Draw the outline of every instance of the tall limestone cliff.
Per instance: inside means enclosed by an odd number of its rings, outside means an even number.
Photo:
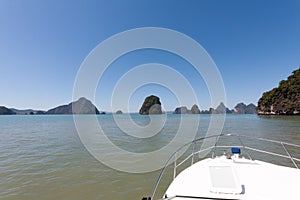
[[[159,97],[152,95],[147,97],[146,98],[144,101],[142,106],[139,111],[139,114],[143,115],[156,114],[162,114],[161,103]]]
[[[300,67],[299,69],[295,70],[292,75],[289,76],[287,80],[284,80],[280,81],[279,86],[267,92],[263,93],[262,97],[260,98],[258,102],[257,113],[261,115],[266,115],[270,114],[275,115],[299,115],[300,113]]]
[[[194,104],[191,109],[190,112],[192,114],[200,114],[200,110],[198,106],[195,104]]]

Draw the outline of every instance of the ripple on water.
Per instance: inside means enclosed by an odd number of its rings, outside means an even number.
[[[41,199],[45,200],[62,199],[66,200],[99,199],[135,199],[140,200],[142,196],[149,195],[159,172],[155,172],[143,174],[129,174],[116,171],[100,163],[92,157],[82,145],[76,132],[72,116],[0,116],[0,200],[30,200]],[[254,115],[227,115],[223,132],[244,134],[275,139],[300,144],[300,117],[261,117]],[[138,153],[150,151],[160,148],[165,145],[174,137],[173,128],[178,126],[178,116],[169,115],[166,126],[159,137],[153,138],[141,143],[134,139],[128,139],[127,135],[122,134],[114,122],[111,115],[99,116],[99,120],[105,125],[112,140],[122,148],[127,149],[138,148],[132,150]],[[200,125],[197,136],[203,136],[207,129],[210,117],[206,115],[200,117]],[[142,120],[147,119],[136,115],[134,120],[140,125],[145,124]],[[115,153],[110,151],[107,156],[111,156]],[[290,151],[299,156],[300,152]],[[194,138],[184,138],[188,141]]]

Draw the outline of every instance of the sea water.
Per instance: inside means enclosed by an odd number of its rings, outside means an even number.
[[[105,165],[93,157],[82,143],[75,127],[73,117],[69,115],[61,115],[17,116],[0,116],[0,199],[11,200],[50,200],[58,199],[63,200],[102,199],[139,200],[144,196],[150,195],[160,170],[146,173],[129,173],[116,170]],[[138,153],[150,152],[165,146],[174,138],[182,119],[194,121],[195,115],[174,115],[170,114],[155,117],[163,119],[163,127],[158,134],[149,138],[135,138],[125,133],[118,127],[114,117],[123,118],[124,125],[129,117],[131,121],[139,126],[147,126],[150,122],[151,118],[135,114],[128,116],[126,114],[115,116],[109,114],[97,116],[99,123],[112,143],[126,151]],[[227,115],[222,133],[233,133],[267,138],[300,144],[300,116],[268,116],[246,115]],[[200,115],[196,137],[204,136],[208,129],[211,115]],[[186,133],[193,131],[194,126],[185,126]],[[183,136],[181,140],[188,141],[195,139]],[[168,186],[161,184],[160,193]],[[80,116],[87,121],[92,116]],[[87,128],[87,132],[92,131]]]

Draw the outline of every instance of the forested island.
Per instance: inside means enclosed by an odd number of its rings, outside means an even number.
[[[280,81],[279,86],[271,90],[264,93],[258,102],[257,111],[259,115],[300,115],[300,68],[296,70],[285,80]]]

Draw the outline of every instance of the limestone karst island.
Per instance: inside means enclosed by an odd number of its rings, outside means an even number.
[[[186,106],[182,105],[174,109],[171,113],[176,114],[248,114],[269,115],[300,115],[300,68],[296,70],[285,80],[280,81],[279,85],[271,90],[263,93],[262,97],[258,101],[258,107],[251,103],[247,105],[243,103],[239,103],[232,109],[227,108],[222,102],[215,108],[209,108],[209,110],[200,110],[198,105],[194,104],[190,109]],[[100,112],[96,106],[89,100],[81,96],[77,101],[72,102],[67,105],[62,105],[52,108],[47,111],[35,110],[32,109],[20,110],[12,108],[8,108],[4,106],[0,106],[0,115],[30,115],[53,114],[104,114],[107,112]],[[154,95],[146,97],[138,113],[142,115],[157,114],[163,114],[160,98]],[[122,114],[122,110],[118,110],[115,114]]]

